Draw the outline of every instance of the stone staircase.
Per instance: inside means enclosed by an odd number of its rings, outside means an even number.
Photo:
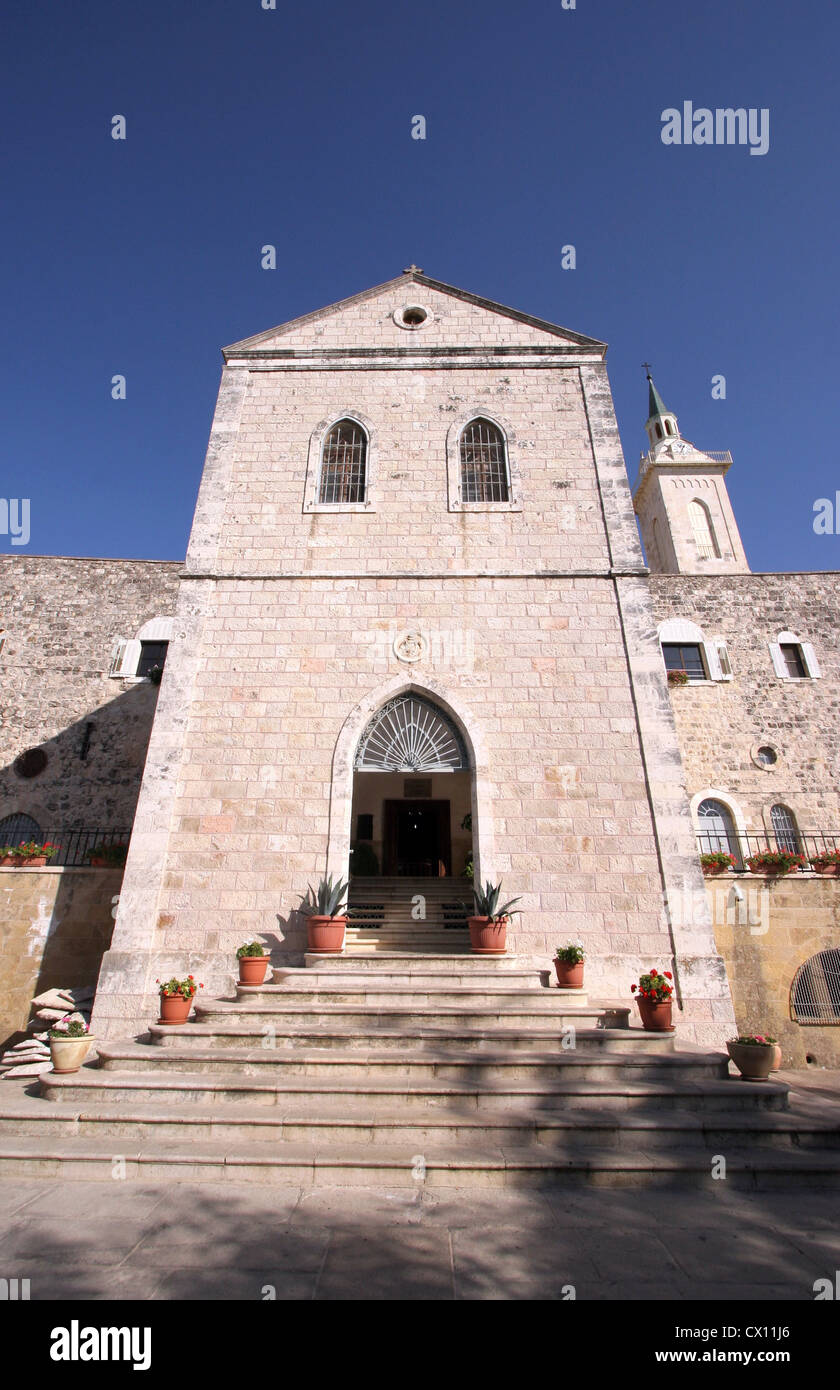
[[[351,879],[348,900],[348,926],[346,934],[346,952],[350,954],[404,950],[438,953],[469,951],[469,937],[464,904],[472,904],[473,885],[467,878],[409,877],[360,877]]]
[[[305,969],[280,968],[265,987],[236,987],[235,998],[200,1000],[193,1021],[181,1026],[152,1025],[141,1040],[102,1043],[97,1061],[71,1076],[46,1073],[26,1092],[0,1091],[0,1174],[104,1178],[120,1159],[126,1176],[148,1180],[244,1180],[302,1185],[451,1186],[570,1184],[712,1183],[712,1156],[725,1157],[727,1182],[744,1186],[835,1185],[840,1175],[840,1128],[836,1119],[791,1112],[787,1085],[730,1079],[725,1055],[675,1048],[675,1035],[645,1033],[626,1008],[590,1005],[584,992],[541,986],[539,974],[510,957],[488,958],[452,953],[379,951],[309,958]]]

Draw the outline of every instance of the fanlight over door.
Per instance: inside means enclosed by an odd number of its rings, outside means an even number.
[[[446,772],[463,770],[469,766],[463,741],[451,721],[432,703],[414,696],[401,696],[387,703],[371,720],[361,737],[355,763],[356,771]]]

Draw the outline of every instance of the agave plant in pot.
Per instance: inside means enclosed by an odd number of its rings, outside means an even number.
[[[649,973],[642,974],[637,984],[631,985],[631,992],[635,994],[643,1027],[647,1031],[672,1031],[672,973],[665,971],[661,973],[653,967]]]
[[[581,942],[556,947],[554,962],[559,987],[579,989],[583,986],[585,953]]]
[[[504,954],[506,949],[506,932],[511,910],[516,902],[520,901],[519,897],[500,904],[502,884],[492,885],[488,879],[484,889],[474,888],[473,892],[475,913],[468,918],[472,952],[479,954]]]
[[[160,1016],[158,1020],[159,1024],[181,1024],[186,1023],[192,1007],[193,1000],[198,988],[203,988],[203,984],[196,985],[193,975],[181,980],[174,977],[167,981],[162,982],[158,980],[160,1003]]]
[[[339,881],[334,883],[332,875],[319,881],[317,891],[308,885],[307,894],[301,900],[299,911],[307,918],[308,951],[319,954],[335,954],[343,951],[347,918],[345,914],[348,883]]]
[[[77,1072],[86,1058],[93,1039],[87,1023],[81,1015],[67,1015],[55,1023],[49,1030],[49,1045],[53,1070],[57,1074],[67,1074]]]
[[[247,986],[259,986],[264,983],[270,958],[262,943],[255,941],[241,945],[236,952],[239,968],[239,984]]]

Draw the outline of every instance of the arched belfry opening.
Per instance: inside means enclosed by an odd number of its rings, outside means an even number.
[[[466,740],[454,719],[429,695],[409,689],[384,702],[367,721],[358,740],[354,758],[349,867],[351,877],[418,878],[459,878],[470,874],[473,858],[474,770]]]

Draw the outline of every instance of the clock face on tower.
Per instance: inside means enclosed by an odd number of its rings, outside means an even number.
[[[694,453],[695,451],[690,444],[682,440],[674,440],[667,443],[662,449],[662,453],[666,453],[673,457],[681,456]]]

